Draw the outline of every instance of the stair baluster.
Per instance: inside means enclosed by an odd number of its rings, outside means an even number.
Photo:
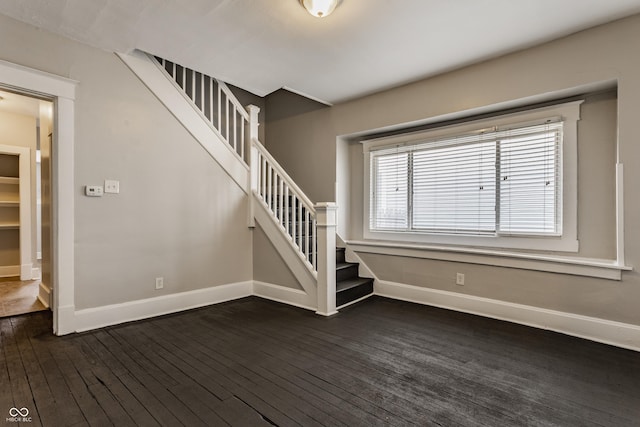
[[[340,305],[372,294],[372,280],[358,278],[356,265],[344,262],[344,251],[335,253],[336,204],[332,203],[319,203],[314,205],[258,140],[258,107],[250,106],[245,110],[224,82],[158,57],[148,56],[210,126],[217,136],[227,143],[240,160],[249,165],[248,191],[251,196],[248,211],[248,227],[255,226],[254,195],[273,218],[317,281],[317,313],[328,316],[336,313],[336,302]]]
[[[202,113],[203,119],[211,125],[222,139],[226,141],[233,150],[245,163],[249,163],[246,153],[245,147],[248,143],[248,132],[244,131],[249,124],[249,115],[225,83],[209,76],[181,66],[159,57],[153,57],[159,67],[175,85],[191,102],[194,107]]]

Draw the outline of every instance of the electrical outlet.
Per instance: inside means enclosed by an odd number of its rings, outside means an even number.
[[[157,277],[155,280],[155,288],[156,290],[161,289],[164,287],[164,281],[163,277]]]
[[[459,285],[463,286],[465,281],[465,274],[461,273],[456,273],[456,284]]]

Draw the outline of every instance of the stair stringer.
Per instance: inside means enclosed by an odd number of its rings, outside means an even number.
[[[227,142],[222,139],[214,128],[210,126],[200,111],[198,111],[186,97],[181,90],[177,89],[174,84],[158,67],[151,58],[143,52],[137,50],[129,54],[123,54],[117,53],[117,55],[174,116],[245,193],[247,193],[249,178],[249,167],[240,157]]]
[[[358,263],[358,276],[365,278],[373,279],[375,283],[378,279],[375,274],[371,271],[364,261],[358,256],[356,252],[352,250],[346,242],[338,235],[336,235],[337,243],[337,247],[345,247],[345,258],[347,262]]]
[[[306,294],[305,301],[296,300],[294,305],[303,305],[317,309],[317,279],[305,262],[299,251],[294,247],[288,235],[265,206],[262,201],[257,195],[253,194],[255,209],[255,218],[267,237],[276,249]]]

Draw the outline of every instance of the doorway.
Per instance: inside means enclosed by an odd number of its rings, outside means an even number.
[[[75,116],[74,112],[77,81],[6,61],[0,59],[0,88],[7,89],[40,98],[52,100],[54,105],[53,124],[51,163],[51,283],[51,293],[50,298],[53,317],[53,332],[58,335],[68,334],[76,331],[75,318],[74,240],[75,236],[74,227],[75,220],[74,203],[74,158]]]
[[[32,96],[11,90],[0,89],[0,317],[11,316],[49,309],[51,302],[52,277],[51,222],[51,161],[53,126],[53,103],[51,99]]]

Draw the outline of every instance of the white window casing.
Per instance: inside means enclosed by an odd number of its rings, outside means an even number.
[[[407,242],[426,245],[445,245],[578,253],[577,224],[577,127],[582,101],[571,102],[423,131],[364,141],[364,238],[372,240]],[[547,186],[531,185],[532,174]],[[378,193],[372,194],[373,188],[378,188]]]

